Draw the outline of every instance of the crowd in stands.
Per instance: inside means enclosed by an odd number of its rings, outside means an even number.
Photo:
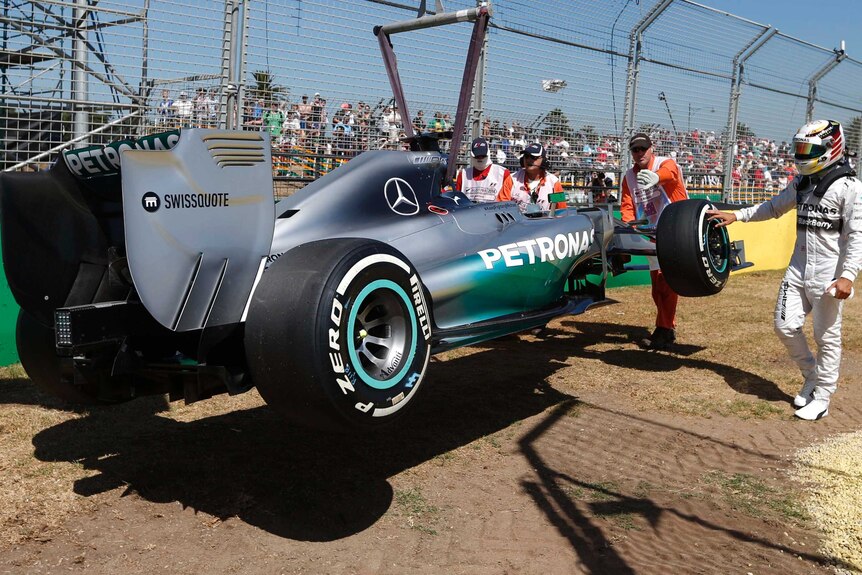
[[[405,120],[394,104],[382,102],[374,106],[362,101],[329,103],[319,92],[310,97],[304,94],[292,102],[287,98],[249,98],[242,110],[242,127],[247,130],[267,130],[272,138],[274,154],[301,154],[344,161],[368,149],[401,149]],[[489,142],[492,161],[513,170],[517,169],[518,155],[529,143],[539,142],[546,146],[552,167],[570,187],[596,188],[597,174],[603,174],[602,181],[617,185],[622,148],[618,134],[601,134],[587,125],[583,129],[559,128],[543,123],[526,126],[517,121],[508,121],[485,117],[480,134]],[[720,191],[724,177],[722,134],[695,129],[687,132],[675,132],[657,127],[649,130],[658,154],[674,157],[685,173],[688,187],[693,191]],[[768,195],[782,189],[795,174],[790,145],[785,141],[768,140],[746,133],[739,135],[732,175],[734,189],[747,190]],[[162,90],[162,99],[157,108],[156,124],[161,127],[216,127],[219,101],[215,89],[197,88],[192,98],[183,90],[174,101],[167,90]],[[448,112],[419,110],[410,121],[414,132],[444,132],[452,129],[453,119]],[[335,166],[339,162],[329,162],[324,170]],[[440,142],[445,152],[448,140]]]

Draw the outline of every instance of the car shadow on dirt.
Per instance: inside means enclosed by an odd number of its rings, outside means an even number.
[[[571,354],[576,357],[596,359],[610,365],[639,370],[657,372],[669,372],[684,368],[702,369],[711,371],[722,377],[729,386],[738,393],[753,395],[765,401],[786,403],[792,400],[792,396],[781,390],[774,382],[750,372],[730,365],[697,358],[692,356],[705,348],[683,343],[676,343],[667,351],[656,352],[643,349],[632,349],[628,346],[646,337],[649,333],[645,328],[638,326],[565,320],[560,324],[568,330],[548,330],[545,335],[546,340],[552,341],[556,338],[570,338],[576,329],[574,338],[584,343],[580,345],[565,344],[571,349]],[[586,345],[595,345],[604,343],[625,345],[628,347],[599,351],[586,349]]]
[[[40,432],[32,440],[39,460],[72,462],[99,473],[74,483],[74,492],[86,496],[121,487],[151,502],[175,502],[223,519],[234,516],[274,534],[298,540],[330,541],[362,531],[380,519],[392,505],[394,493],[389,477],[503,429],[572,398],[551,388],[545,381],[560,365],[549,355],[527,361],[528,348],[513,341],[510,351],[520,368],[500,371],[484,352],[446,361],[435,360],[419,401],[405,418],[383,431],[366,434],[334,434],[291,426],[268,407],[254,407],[184,423],[161,415],[158,398],[145,398],[128,404],[98,409]]]
[[[74,413],[85,413],[91,409],[89,406],[69,403],[51,395],[43,392],[37,388],[29,378],[25,377],[15,377],[0,381],[0,405],[28,405],[42,407],[47,409],[63,411]],[[167,407],[167,402],[162,400],[162,408]]]

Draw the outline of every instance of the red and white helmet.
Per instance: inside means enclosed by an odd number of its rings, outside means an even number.
[[[793,139],[795,163],[801,175],[811,175],[819,172],[841,160],[844,156],[845,142],[842,126],[839,122],[831,120],[818,120],[806,124],[799,129]]]

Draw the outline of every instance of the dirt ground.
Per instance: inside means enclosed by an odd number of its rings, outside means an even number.
[[[822,553],[822,536],[802,504],[809,490],[791,475],[796,451],[837,434],[858,430],[862,418],[862,324],[856,299],[845,310],[845,353],[841,384],[829,416],[814,424],[793,419],[790,403],[800,379],[771,330],[771,314],[780,272],[739,275],[719,297],[681,301],[677,347],[670,353],[643,352],[633,342],[646,334],[654,312],[647,287],[619,288],[609,294],[620,303],[552,322],[545,337],[515,336],[433,358],[423,393],[407,418],[383,432],[361,436],[323,434],[289,426],[264,405],[257,393],[213,399],[188,406],[154,397],[93,411],[70,411],[35,390],[20,370],[10,369],[0,387],[0,573],[177,574],[219,573],[398,574],[809,574],[862,568]]]

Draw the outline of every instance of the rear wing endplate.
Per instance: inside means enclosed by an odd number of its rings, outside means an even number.
[[[272,242],[275,212],[272,179],[269,133],[197,129],[182,130],[178,144],[169,151],[125,150],[122,154],[122,189],[127,259],[134,284],[143,304],[159,323],[174,331],[186,331],[240,322],[252,288],[261,273]]]

